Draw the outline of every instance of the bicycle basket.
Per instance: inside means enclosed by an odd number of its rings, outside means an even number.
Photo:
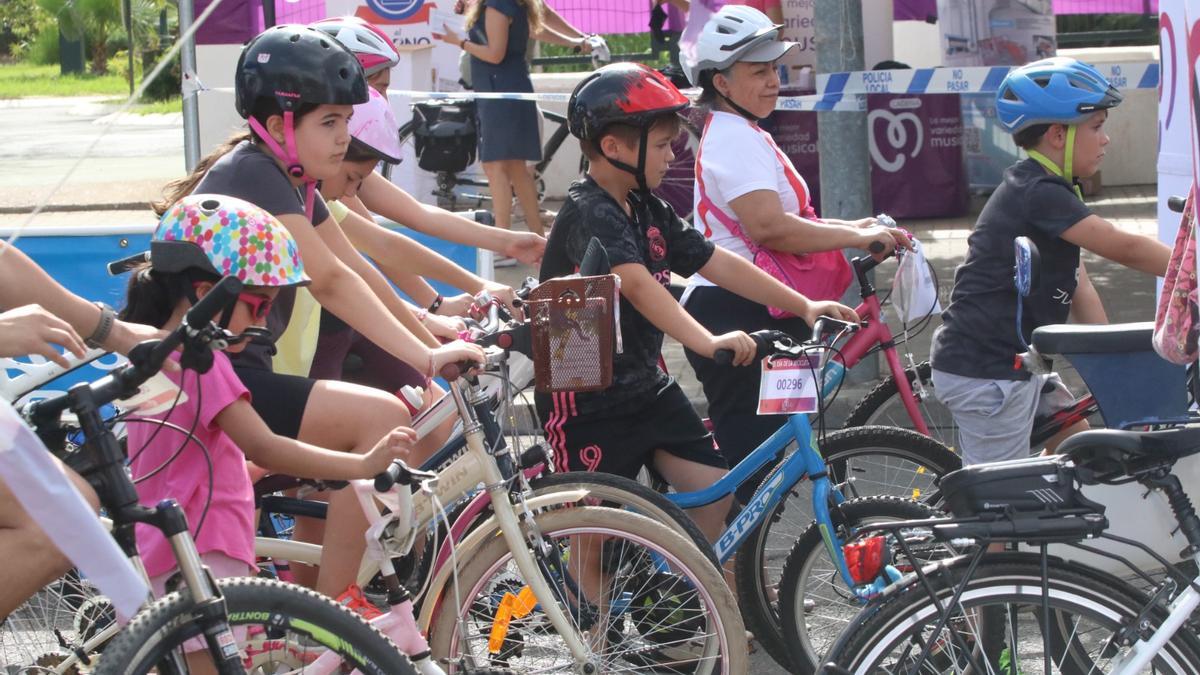
[[[530,316],[535,373],[535,389],[542,393],[601,390],[611,386],[614,348],[615,316],[618,285],[614,274],[568,279],[553,279],[539,285],[531,294],[527,304],[527,311]]]
[[[476,116],[476,103],[472,100],[451,99],[442,101],[429,101],[413,104],[413,110],[416,123],[413,133],[414,149],[420,169],[431,172],[462,172],[475,161],[477,141]]]
[[[1087,499],[1081,492],[1074,468],[1066,456],[1037,457],[972,466],[949,473],[942,479],[941,486],[947,508],[956,517],[969,517],[987,513],[998,513],[1021,517],[1031,517],[1057,515],[1065,513],[1104,512],[1104,507]]]

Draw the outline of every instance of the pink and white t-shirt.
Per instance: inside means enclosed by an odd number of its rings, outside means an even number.
[[[188,431],[195,424],[194,436],[210,453],[212,465],[212,493],[209,499],[209,469],[203,451],[196,442],[189,442],[163,470],[137,484],[140,504],[151,506],[172,497],[184,508],[190,530],[195,535],[205,504],[209,504],[202,529],[196,539],[197,550],[202,554],[216,551],[247,564],[252,570],[255,566],[254,541],[255,531],[253,487],[246,467],[244,454],[220,428],[215,419],[222,411],[240,398],[249,401],[250,395],[236,375],[227,356],[217,351],[211,370],[201,376],[190,370],[164,374],[183,389],[187,400],[165,414],[165,420]],[[184,433],[148,422],[130,422],[127,426],[131,469],[135,480],[155,471],[179,451],[184,442]],[[176,566],[170,545],[158,530],[139,524],[136,531],[138,548],[148,575],[152,577],[166,573]],[[149,419],[164,419],[164,414]]]

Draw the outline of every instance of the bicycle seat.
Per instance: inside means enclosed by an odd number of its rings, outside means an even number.
[[[1067,439],[1058,449],[1058,454],[1069,456],[1077,466],[1093,472],[1096,481],[1103,482],[1132,475],[1136,472],[1171,464],[1183,457],[1200,452],[1200,426],[1187,426],[1158,431],[1140,432],[1112,430],[1094,430],[1082,432]]]
[[[1153,322],[1132,323],[1105,325],[1090,325],[1064,324],[1039,327],[1034,330],[1032,343],[1034,348],[1042,355],[1091,353],[1124,353],[1150,351],[1152,347],[1151,340],[1154,326]]]

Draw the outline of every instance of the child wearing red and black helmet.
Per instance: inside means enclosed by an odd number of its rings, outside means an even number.
[[[662,181],[674,156],[670,146],[679,130],[678,113],[690,103],[663,75],[640,64],[618,63],[599,69],[577,86],[568,105],[568,125],[590,162],[587,176],[569,187],[568,198],[555,221],[540,272],[542,280],[575,272],[592,237],[605,247],[613,273],[621,278],[620,323],[624,351],[614,357],[612,386],[603,391],[537,395],[537,405],[560,469],[608,472],[631,477],[648,465],[679,490],[701,490],[725,474],[726,461],[713,447],[711,436],[678,384],[658,367],[664,332],[696,352],[710,357],[719,349],[733,350],[735,365],[753,365],[756,345],[740,330],[715,337],[689,316],[667,290],[673,272],[686,277],[698,272],[718,284],[760,303],[786,308],[811,322],[823,314],[846,320],[856,320],[852,309],[833,302],[812,302],[737,256],[717,247],[679,218],[669,204],[650,193]],[[711,541],[719,534],[731,500],[726,499],[691,512]]]

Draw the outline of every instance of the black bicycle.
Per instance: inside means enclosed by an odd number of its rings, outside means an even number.
[[[171,544],[180,572],[180,589],[147,606],[122,630],[109,622],[56,667],[58,672],[77,672],[104,649],[98,665],[91,671],[99,675],[189,672],[184,655],[186,641],[199,639],[221,675],[287,672],[304,668],[330,649],[362,673],[415,673],[407,658],[385,637],[357,615],[319,594],[287,583],[251,578],[214,580],[202,564],[182,508],[172,499],[150,508],[139,504],[135,486],[126,469],[126,451],[101,416],[101,406],[131,396],[158,371],[171,353],[182,347],[180,364],[201,374],[211,368],[214,349],[223,349],[235,338],[209,320],[235,300],[243,285],[235,278],[226,278],[190,310],[181,326],[163,339],[141,343],[129,355],[130,362],[94,383],[74,385],[66,394],[32,403],[25,410],[25,416],[49,448],[63,447],[66,434],[61,417],[68,410],[77,418],[84,442],[67,462],[92,485],[113,525],[113,536],[137,569],[141,569],[133,530],[138,523],[157,528]],[[188,433],[183,444],[195,442]]]

